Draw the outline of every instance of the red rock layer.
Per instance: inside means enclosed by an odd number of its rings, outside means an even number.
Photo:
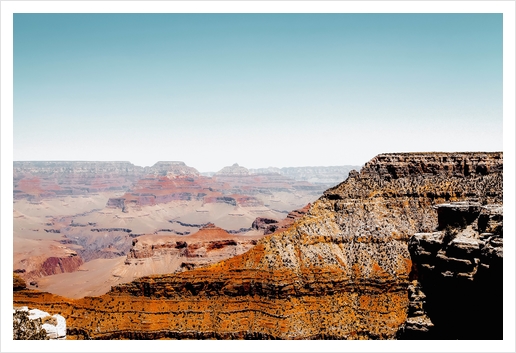
[[[83,263],[82,258],[76,255],[72,256],[62,257],[51,257],[47,258],[41,266],[40,272],[42,276],[47,276],[61,273],[72,272],[76,271]]]
[[[245,338],[309,339],[318,338],[359,339],[393,339],[407,319],[409,274],[412,264],[406,241],[412,234],[437,228],[438,218],[431,210],[432,206],[443,202],[476,199],[480,204],[502,202],[502,180],[503,158],[501,153],[430,153],[426,154],[382,154],[367,163],[360,173],[352,173],[345,182],[327,191],[310,209],[306,215],[286,231],[265,237],[250,251],[208,267],[172,275],[144,277],[130,283],[117,286],[104,296],[74,301],[57,298],[48,298],[48,294],[23,291],[15,292],[14,300],[17,305],[38,306],[49,312],[56,311],[67,318],[70,334],[78,338]]]
[[[164,236],[146,235],[133,240],[133,246],[127,256],[126,265],[137,264],[139,259],[154,258],[162,258],[168,255],[172,257],[182,259],[178,269],[175,263],[171,261],[170,273],[205,266],[231,257],[245,252],[252,248],[263,235],[251,236],[246,236],[230,234],[226,231],[210,223],[192,235],[184,236]]]
[[[22,269],[18,268],[14,270],[26,281],[32,283],[36,281],[41,277],[46,276],[70,272],[75,272],[84,262],[83,258],[75,252],[60,249],[55,252],[53,256],[36,256],[30,259],[23,261],[26,268]]]

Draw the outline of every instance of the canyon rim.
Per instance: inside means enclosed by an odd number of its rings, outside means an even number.
[[[30,306],[67,318],[67,336],[72,339],[369,339],[502,339],[503,295],[503,153],[408,153],[403,154],[381,154],[369,161],[359,172],[353,170],[344,182],[328,190],[299,218],[286,230],[263,237],[247,252],[208,266],[177,273],[141,277],[132,282],[114,286],[103,296],[71,299],[23,287],[15,273],[14,306]],[[448,288],[455,294],[461,291],[459,302],[452,300]],[[462,320],[461,329],[446,324]],[[476,310],[472,317],[467,316],[473,304]]]

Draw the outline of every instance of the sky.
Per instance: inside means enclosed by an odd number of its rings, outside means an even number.
[[[118,160],[146,166],[165,160],[179,160],[201,171],[217,171],[234,162],[249,168],[303,166],[362,165],[380,152],[462,151],[501,151],[503,126],[502,103],[502,14],[112,14],[44,14],[14,13],[14,102],[13,128],[14,160]]]

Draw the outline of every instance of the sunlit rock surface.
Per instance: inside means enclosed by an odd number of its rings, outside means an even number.
[[[263,238],[249,252],[209,266],[173,275],[149,276],[115,287],[106,295],[74,300],[34,291],[20,290],[13,295],[15,304],[36,306],[45,310],[58,313],[67,318],[70,336],[74,338],[111,339],[206,338],[233,339],[395,339],[410,320],[409,312],[421,311],[425,299],[411,276],[413,260],[406,241],[416,233],[432,233],[439,225],[439,217],[433,207],[439,204],[462,201],[475,202],[482,206],[502,203],[503,153],[405,153],[379,155],[366,164],[360,172],[352,172],[346,181],[328,191],[311,206],[307,213],[286,230]],[[486,256],[497,253],[496,243],[485,251]],[[427,306],[431,298],[422,284]],[[487,217],[486,224],[496,228],[496,224]],[[469,248],[468,242],[463,242],[456,248]],[[412,304],[415,298],[419,298],[420,304]]]

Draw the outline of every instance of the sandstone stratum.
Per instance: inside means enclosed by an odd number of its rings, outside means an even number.
[[[132,282],[115,286],[105,295],[74,300],[34,290],[21,289],[20,280],[15,280],[14,305],[35,308],[64,316],[67,321],[67,337],[78,339],[157,339],[161,338],[226,339],[386,339],[403,338],[411,329],[425,331],[424,325],[418,326],[417,316],[439,339],[446,321],[459,322],[461,318],[451,316],[466,310],[448,313],[438,308],[445,295],[431,286],[445,282],[458,288],[455,283],[485,278],[485,271],[500,274],[503,251],[501,218],[503,202],[503,153],[405,153],[377,155],[358,172],[351,172],[346,181],[328,190],[312,204],[307,213],[284,231],[266,236],[247,252],[212,265],[175,274],[142,277]],[[455,336],[450,338],[482,339],[482,330],[475,330],[476,337]],[[478,296],[473,285],[462,296]],[[491,283],[496,294],[501,285],[495,277]],[[461,213],[461,205],[473,205],[474,210]],[[478,302],[477,306],[488,312],[488,303]],[[477,320],[478,325],[489,326],[492,322]],[[438,211],[447,207],[452,211]]]

